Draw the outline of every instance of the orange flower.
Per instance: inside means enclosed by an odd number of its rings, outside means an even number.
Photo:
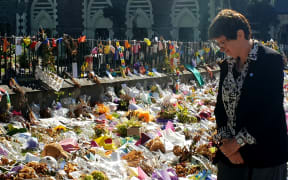
[[[112,120],[113,116],[110,114],[105,114],[106,119],[111,120]]]
[[[137,111],[136,109],[135,114],[137,114],[138,118],[141,119],[145,122],[149,122],[153,119],[152,118],[148,111],[138,110]]]
[[[105,114],[110,112],[109,107],[108,107],[103,104],[97,104],[98,108],[99,115],[100,114]]]

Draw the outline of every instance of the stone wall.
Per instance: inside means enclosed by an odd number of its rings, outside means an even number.
[[[60,98],[66,97],[70,95],[74,98],[78,98],[81,95],[85,94],[92,97],[91,98],[93,102],[101,101],[101,98],[107,87],[113,86],[116,90],[121,88],[121,84],[125,83],[128,87],[135,86],[138,82],[145,88],[154,83],[158,84],[165,88],[171,80],[176,78],[176,77],[166,75],[164,74],[160,77],[137,77],[139,76],[123,78],[122,77],[118,77],[113,80],[108,79],[104,78],[100,80],[101,84],[100,85],[96,84],[89,80],[83,79],[78,79],[78,81],[81,85],[81,88],[74,87],[72,82],[68,78],[64,82],[63,87],[60,91],[64,91],[64,95]],[[42,107],[46,107],[51,106],[52,102],[58,97],[55,91],[49,90],[47,91],[33,90],[29,88],[23,87],[26,93],[26,95],[29,104],[33,103],[38,104]],[[21,96],[19,94],[15,94],[7,85],[2,85],[1,88],[5,89],[9,92],[12,106],[17,110],[24,109],[20,105],[21,100]],[[184,74],[181,74],[181,83],[186,83],[192,80],[195,80],[193,75],[189,72],[185,72]],[[0,106],[2,113],[6,106],[6,97],[3,97]],[[209,78],[206,71],[200,71],[203,78]],[[219,74],[219,70],[215,70],[214,75],[216,78]]]

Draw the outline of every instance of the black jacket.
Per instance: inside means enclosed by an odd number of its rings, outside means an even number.
[[[240,130],[241,128],[245,127],[250,134],[256,139],[256,144],[252,145],[247,144],[240,148],[240,152],[245,162],[244,166],[255,167],[269,167],[285,163],[288,159],[288,142],[287,131],[283,101],[284,96],[283,89],[283,80],[284,76],[283,69],[283,60],[281,55],[275,51],[269,48],[259,44],[258,53],[258,57],[256,61],[251,61],[249,66],[247,75],[243,83],[242,89],[239,102],[236,108],[236,135]],[[219,87],[215,112],[217,127],[218,129],[226,125],[227,117],[222,100],[222,85],[228,70],[228,64],[226,60],[221,63],[221,69]],[[217,153],[216,158],[231,166],[238,166],[232,164],[219,150]]]

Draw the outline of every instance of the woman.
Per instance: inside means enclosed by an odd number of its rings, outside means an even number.
[[[283,105],[283,59],[279,53],[269,48],[264,46],[256,40],[251,39],[251,28],[246,18],[241,14],[235,11],[228,9],[223,9],[213,20],[209,28],[209,38],[215,40],[221,51],[229,57],[221,63],[221,69],[219,87],[215,112],[217,127],[217,134],[216,139],[219,143],[219,150],[216,155],[218,170],[218,180],[286,180],[287,169],[286,164],[288,157],[288,142],[285,117]]]

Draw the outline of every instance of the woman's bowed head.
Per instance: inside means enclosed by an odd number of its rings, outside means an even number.
[[[209,39],[214,40],[217,45],[220,49],[220,51],[225,52],[225,54],[235,59],[239,58],[242,59],[246,57],[248,53],[251,48],[251,28],[249,23],[247,19],[241,14],[233,10],[229,9],[224,9],[218,13],[218,14],[213,20],[209,28],[208,33]]]

